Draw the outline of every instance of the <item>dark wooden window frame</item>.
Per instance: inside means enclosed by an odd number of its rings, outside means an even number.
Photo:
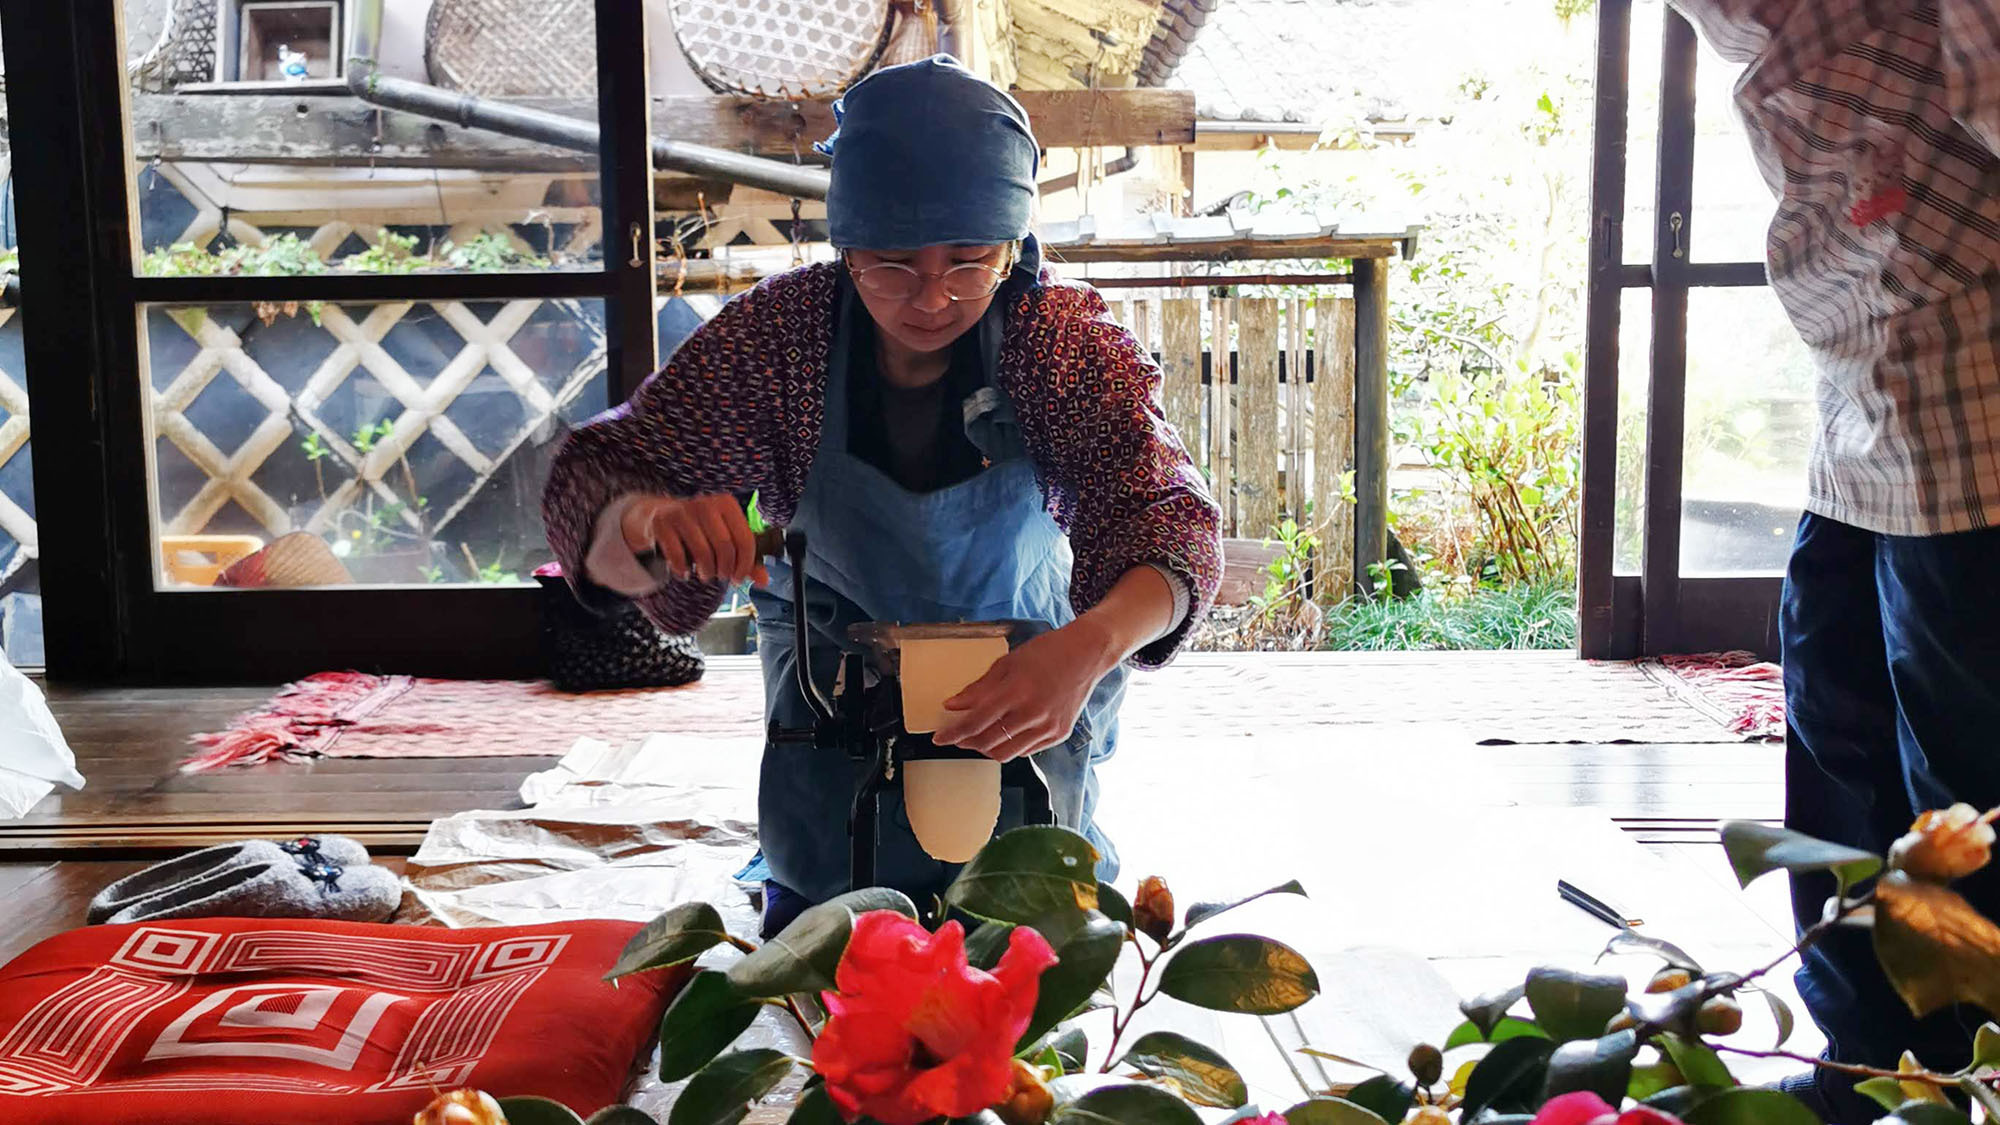
[[[1758,287],[1768,283],[1762,262],[1696,263],[1691,258],[1700,223],[1692,205],[1698,41],[1692,25],[1668,7],[1663,38],[1654,240],[1651,265],[1626,265],[1623,260],[1633,0],[1600,0],[1589,262],[1585,397],[1583,525],[1579,591],[1582,656],[1593,659],[1617,659],[1674,652],[1744,649],[1775,656],[1779,578],[1770,576],[1695,577],[1681,574],[1680,553],[1686,389],[1688,295],[1692,289]],[[1652,299],[1645,451],[1642,563],[1639,575],[1617,575],[1614,562],[1622,295],[1628,289],[1650,289]]]
[[[603,211],[609,245],[640,247],[638,254],[608,253],[600,271],[517,274],[161,279],[134,276],[132,186],[121,0],[0,0],[20,234],[24,366],[32,400],[48,670],[53,680],[270,683],[329,668],[379,669],[438,676],[524,676],[536,670],[535,588],[426,587],[208,592],[157,590],[143,391],[139,370],[141,317],[146,303],[308,299],[360,301],[592,297],[605,302],[612,401],[623,401],[655,365],[652,182],[645,26],[642,5],[601,0],[596,4]]]

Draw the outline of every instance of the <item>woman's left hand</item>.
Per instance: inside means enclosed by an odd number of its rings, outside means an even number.
[[[1056,746],[1070,737],[1077,719],[1098,682],[1116,665],[1113,642],[1093,623],[1081,620],[1031,639],[995,663],[983,677],[943,704],[952,714],[932,737],[937,744],[963,747],[1001,762]]]

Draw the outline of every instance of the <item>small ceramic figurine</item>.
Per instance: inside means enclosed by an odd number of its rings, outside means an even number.
[[[281,44],[278,49],[280,72],[287,82],[303,82],[308,76],[307,56],[303,53],[292,50],[288,44]]]

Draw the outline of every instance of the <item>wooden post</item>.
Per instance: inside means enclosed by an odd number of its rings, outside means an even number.
[[[1165,413],[1199,467],[1207,468],[1212,465],[1208,443],[1204,443],[1201,424],[1204,386],[1201,377],[1202,353],[1201,327],[1202,299],[1194,297],[1166,297],[1161,302],[1161,358],[1165,387]]]
[[[1239,413],[1236,428],[1236,473],[1239,534],[1251,538],[1271,537],[1280,519],[1278,396],[1279,301],[1271,298],[1246,298],[1238,300],[1239,339],[1237,373]]]
[[[1287,364],[1285,397],[1287,438],[1285,462],[1284,493],[1286,513],[1303,527],[1305,523],[1307,496],[1304,467],[1307,400],[1304,311],[1306,303],[1294,297],[1288,304],[1286,316]]]
[[[1212,488],[1221,511],[1222,531],[1225,536],[1233,536],[1236,530],[1234,476],[1231,456],[1233,421],[1231,408],[1233,396],[1231,364],[1230,300],[1224,296],[1212,299],[1213,314],[1209,348],[1211,389],[1210,432]]]
[[[1322,299],[1317,302],[1314,343],[1316,372],[1312,392],[1314,416],[1314,488],[1315,523],[1321,530],[1317,588],[1321,600],[1334,604],[1348,597],[1354,588],[1354,511],[1342,496],[1341,476],[1351,465],[1354,440],[1355,303],[1350,299]]]
[[[1187,146],[1180,149],[1180,192],[1177,198],[1176,214],[1183,217],[1192,215],[1194,206],[1196,149],[1192,146]]]
[[[1374,593],[1370,570],[1387,558],[1388,472],[1388,445],[1389,433],[1387,263],[1383,259],[1363,258],[1353,261],[1356,327],[1354,338],[1355,364],[1355,575],[1361,591]]]

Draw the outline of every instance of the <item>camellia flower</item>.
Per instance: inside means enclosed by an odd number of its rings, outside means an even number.
[[[1649,1107],[1639,1106],[1621,1113],[1596,1094],[1587,1091],[1567,1094],[1547,1102],[1533,1119],[1533,1125],[1685,1125],[1678,1118]]]
[[[972,1116],[1009,1098],[1014,1086],[1013,1053],[1033,1014],[1041,974],[1057,960],[1048,942],[1031,928],[1015,928],[1005,953],[991,973],[968,966],[962,926],[950,921],[934,934],[895,911],[874,911],[858,916],[835,978],[836,990],[823,995],[829,1018],[814,1047],[814,1068],[825,1080],[829,1097],[849,1121],[865,1116],[884,1125],[914,1125],[934,1119]]]
[[[1996,837],[1992,822],[2000,813],[2000,808],[1983,815],[1969,805],[1960,803],[1943,810],[1929,810],[1919,815],[1909,832],[1892,845],[1888,857],[1890,868],[1904,871],[1914,878],[1940,883],[1952,881],[1982,869],[1990,862]]]

